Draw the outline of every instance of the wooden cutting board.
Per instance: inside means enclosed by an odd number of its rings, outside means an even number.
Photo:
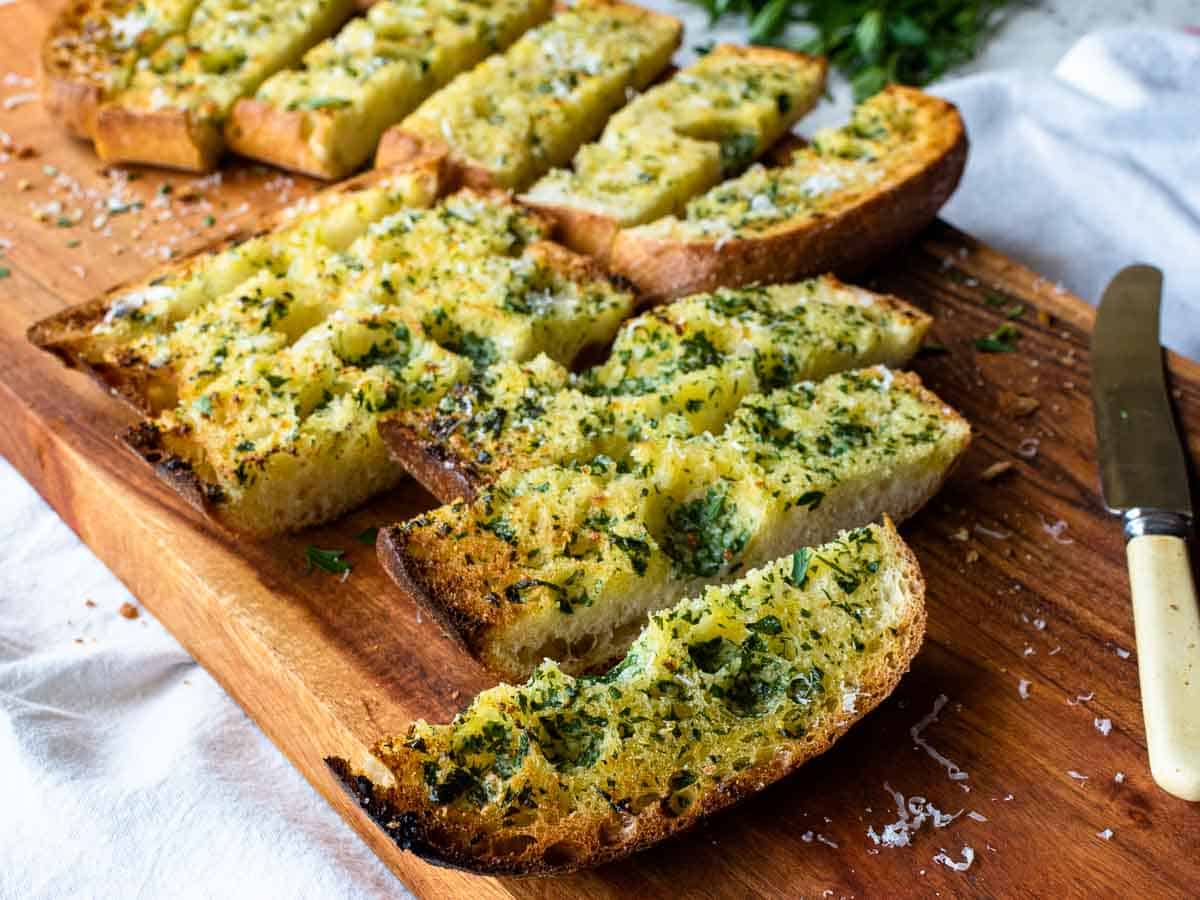
[[[895,695],[828,753],[784,782],[686,836],[622,862],[576,876],[541,880],[486,879],[434,868],[397,849],[342,792],[322,761],[331,754],[357,760],[381,736],[403,730],[412,717],[447,718],[490,679],[392,587],[358,533],[424,509],[431,500],[411,486],[324,529],[261,544],[234,544],[202,522],[112,440],[131,416],[100,389],[28,346],[23,333],[32,322],[142,272],[172,250],[182,253],[312,188],[261,168],[229,168],[218,182],[151,172],[106,175],[87,147],[65,138],[25,96],[49,10],[28,1],[0,8],[0,88],[0,270],[0,442],[0,448],[98,555],[214,676],[407,886],[420,896],[484,897],[1045,895],[1188,896],[1200,879],[1200,809],[1159,792],[1148,775],[1122,539],[1098,498],[1088,386],[1089,306],[942,223],[865,278],[869,285],[905,296],[938,318],[932,338],[946,349],[914,365],[929,385],[975,424],[976,442],[948,487],[903,530],[921,558],[929,586],[929,640]],[[1200,446],[1200,365],[1171,358],[1174,393],[1194,458]],[[954,820],[925,821],[906,847],[878,846],[869,834],[898,821],[897,801],[917,810],[925,800]],[[304,568],[305,547],[344,548],[355,569],[346,581]],[[1022,334],[1013,353],[980,353],[973,343],[1010,318]]]

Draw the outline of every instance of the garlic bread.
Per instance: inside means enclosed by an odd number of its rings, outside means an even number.
[[[251,93],[274,72],[297,63],[307,50],[339,27],[354,11],[354,0],[199,0],[184,31],[172,35],[137,62],[127,84],[98,108],[93,138],[98,155],[107,162],[140,162],[192,171],[207,171],[213,169],[225,146],[221,130],[237,99]]]
[[[786,164],[772,168],[757,166],[691,200],[681,214],[620,231],[614,240],[610,265],[651,298],[668,298],[722,286],[787,281],[815,273],[854,269],[915,235],[930,222],[957,185],[966,160],[967,142],[960,115],[950,103],[914,89],[893,85],[857,107],[847,127],[819,132],[811,143],[794,151]]]
[[[550,225],[502,196],[461,192],[432,205],[439,186],[430,173],[378,173],[306,204],[271,230],[183,263],[35,326],[29,335],[36,344],[93,373],[149,417],[124,440],[196,507],[236,532],[257,536],[293,530],[333,518],[399,481],[404,470],[390,458],[375,426],[381,415],[437,401],[450,388],[491,363],[545,352],[565,363],[590,343],[608,343],[634,302],[590,263],[545,240]]]
[[[52,24],[42,46],[42,92],[47,110],[77,137],[91,138],[95,130],[97,110],[103,102],[128,84],[138,60],[151,53],[167,38],[184,31],[199,0],[78,0],[65,5]]]
[[[415,109],[426,97],[492,53],[504,50],[521,34],[550,15],[552,0],[487,0],[385,0],[372,6],[365,16],[353,19],[336,35],[308,51],[300,68],[280,71],[265,81],[253,96],[238,101],[224,132],[233,151],[323,179],[337,179],[354,171],[372,156],[383,132]]]
[[[970,440],[970,426],[910,375],[881,367],[840,374],[745,398],[724,431],[686,439],[659,438],[633,445],[623,466],[604,458],[506,473],[470,503],[459,501],[380,532],[380,559],[399,585],[446,624],[489,669],[507,678],[524,678],[545,656],[556,660],[566,672],[586,672],[609,663],[626,649],[644,615],[806,544],[819,543],[843,528],[860,526],[887,514],[903,520],[933,496]]]
[[[681,38],[681,25],[676,19],[612,0],[583,0],[522,37],[503,54],[492,57],[458,77],[384,134],[375,159],[378,166],[398,165],[433,154],[443,157],[451,174],[467,186],[523,189],[551,168],[566,163],[577,149],[600,131],[606,119],[628,99],[627,92],[645,87],[668,63]]]
[[[501,363],[443,397],[436,406],[406,410],[383,419],[379,427],[397,459],[440,500],[470,499],[505,471],[609,457],[619,464],[634,443],[668,435],[683,438],[721,430],[745,396],[876,363],[900,367],[914,355],[930,324],[930,318],[897,298],[870,293],[827,276],[796,284],[720,291],[673,302],[624,323],[606,361],[575,376],[543,355],[522,363]]]
[[[551,215],[561,226],[564,242],[575,249],[606,260],[617,229],[650,222],[681,210],[687,200],[743,169],[779,139],[819,99],[825,83],[825,60],[777,49],[720,45],[671,79],[652,88],[613,115],[599,140],[580,149],[569,168],[557,168],[539,180],[521,199]]]
[[[918,563],[889,520],[842,534],[823,546],[807,548],[639,621],[640,633],[621,663],[601,676],[573,677],[548,660],[521,686],[503,684],[482,693],[448,725],[415,722],[406,734],[383,741],[362,761],[327,760],[353,796],[400,846],[436,864],[501,875],[564,872],[612,861],[694,826],[705,816],[760,791],[824,751],[893,691],[921,646],[925,627],[924,585]]]

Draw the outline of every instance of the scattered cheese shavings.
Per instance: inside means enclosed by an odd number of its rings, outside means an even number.
[[[1122,659],[1129,659],[1132,652],[1119,646],[1114,646],[1114,651],[1117,656]]]
[[[1066,701],[1067,705],[1074,706],[1091,701],[1095,695],[1095,691],[1091,691],[1086,694],[1078,694],[1073,701],[1069,697]]]
[[[954,781],[961,781],[969,778],[969,774],[934,748],[921,736],[923,731],[931,724],[938,721],[939,713],[948,701],[948,697],[944,694],[940,694],[935,700],[932,711],[910,728],[910,735],[915,744],[925,750],[927,754],[945,768],[950,779]]]
[[[976,821],[985,823],[989,821],[986,816],[976,811],[972,810],[967,813],[969,819]]]
[[[1048,655],[1051,656],[1058,654],[1062,649],[1061,645],[1060,645],[1049,651]]]
[[[1074,770],[1068,770],[1067,774],[1073,779],[1080,781],[1086,781],[1089,777],[1078,772]]]
[[[1114,776],[1114,782],[1118,784],[1124,783],[1125,779],[1125,773],[1118,771]]]
[[[891,794],[895,803],[898,817],[896,822],[885,825],[880,833],[876,831],[873,825],[869,827],[867,833],[875,844],[891,848],[908,846],[911,842],[911,835],[920,829],[926,821],[930,821],[935,828],[945,828],[962,814],[962,810],[954,814],[944,813],[925,798],[920,796],[911,796],[906,803],[903,794],[884,782],[884,789]]]
[[[1110,718],[1094,718],[1094,727],[1104,736],[1108,736],[1112,729],[1112,723]]]
[[[1035,438],[1027,438],[1018,445],[1016,452],[1022,457],[1026,459],[1032,459],[1038,454],[1040,443],[1039,439]]]
[[[1074,543],[1073,539],[1063,537],[1063,533],[1068,529],[1068,523],[1061,519],[1051,523],[1042,518],[1042,529],[1057,543],[1063,545],[1069,545]]]
[[[972,848],[964,845],[962,851],[963,861],[957,861],[951,858],[946,852],[944,848],[940,848],[940,852],[933,857],[933,861],[959,872],[963,872],[969,869],[973,862],[974,858],[974,852]]]
[[[1046,621],[1042,618],[1035,618],[1032,623],[1037,630],[1045,630],[1046,626]]]
[[[1106,841],[1110,841],[1114,833],[1111,828],[1105,828],[1104,830],[1097,833],[1097,837],[1098,837]]]
[[[1018,693],[1022,700],[1025,700],[1029,698],[1029,690],[1031,682],[1026,679],[1020,679],[1018,685]]]

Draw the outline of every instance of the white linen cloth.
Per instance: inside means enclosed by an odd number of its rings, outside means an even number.
[[[403,889],[212,680],[145,610],[135,622],[118,615],[120,604],[134,600],[5,462],[0,459],[0,899],[46,897],[368,897],[404,895]],[[1086,37],[1064,58],[1054,74],[995,72],[943,83],[936,90],[961,105],[973,142],[968,174],[946,213],[950,220],[1084,296],[1094,298],[1112,272],[1134,259],[1154,262],[1167,270],[1169,342],[1200,356],[1200,38],[1162,31],[1121,29]],[[707,39],[692,29],[688,44]]]

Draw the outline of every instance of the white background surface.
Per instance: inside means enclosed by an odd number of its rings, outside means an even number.
[[[147,612],[133,622],[117,614],[122,602],[136,602],[13,471],[0,459],[0,897],[376,897],[402,895],[402,888],[255,727]],[[1088,298],[1121,264],[1143,258],[1167,268],[1170,336],[1199,356],[1194,323],[1200,298],[1200,49],[1200,40],[1150,34],[1085,44],[1053,75],[1055,64],[1081,34],[1104,24],[1200,25],[1200,10],[1194,0],[1146,0],[1134,3],[1049,3],[1013,15],[979,60],[961,74],[982,73],[938,88],[963,106],[973,143],[967,178],[947,210],[947,218]],[[683,14],[689,26],[684,46],[737,37],[736,29],[707,33],[704,13],[669,1],[646,4]],[[847,105],[845,88],[811,121],[823,125],[841,120]],[[1173,81],[1193,86],[1191,95],[1169,89]],[[1147,80],[1129,80],[1128,69],[1149,73]],[[1004,67],[1021,67],[1025,74],[995,74]]]

